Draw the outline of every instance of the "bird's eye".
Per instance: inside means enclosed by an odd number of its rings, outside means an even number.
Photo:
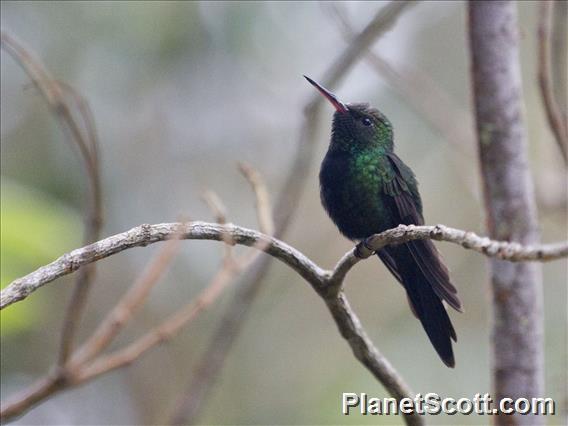
[[[363,118],[361,121],[364,126],[370,126],[372,125],[372,121],[368,118]]]

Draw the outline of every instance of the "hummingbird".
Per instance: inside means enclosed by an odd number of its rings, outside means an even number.
[[[332,122],[331,140],[319,173],[321,203],[341,233],[349,239],[364,244],[367,237],[401,225],[424,225],[422,203],[415,174],[394,152],[394,135],[392,125],[385,115],[367,103],[343,103],[331,92],[308,77],[304,76],[331,104],[335,109]],[[443,302],[461,313],[462,307],[456,289],[450,280],[448,270],[431,240],[416,240],[398,245],[388,245],[375,253],[395,278],[405,289],[411,310],[421,323],[428,337],[442,361],[449,367],[456,366],[451,340],[457,341],[457,336]]]

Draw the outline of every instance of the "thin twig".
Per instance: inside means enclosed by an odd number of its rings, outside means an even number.
[[[115,369],[129,364],[157,345],[173,338],[183,327],[188,325],[204,310],[212,304],[231,281],[232,277],[241,268],[237,268],[235,263],[229,262],[223,262],[223,266],[217,273],[210,283],[200,294],[197,298],[174,313],[158,326],[150,330],[137,340],[125,348],[97,360],[90,366],[82,370],[78,376],[78,381],[83,382]]]
[[[202,200],[205,202],[213,214],[216,221],[220,224],[227,224],[227,210],[224,204],[218,194],[211,190],[205,190],[201,195]],[[233,249],[234,243],[228,233],[223,239],[224,244],[223,248],[224,252],[224,260],[229,263],[233,258]]]
[[[64,377],[56,372],[36,381],[31,385],[7,400],[1,402],[0,419],[3,424],[21,415],[34,406],[55,393],[64,388],[68,385]]]
[[[87,143],[86,148],[89,152],[88,158],[92,161],[87,165],[92,168],[99,163],[99,150],[98,135],[92,111],[86,99],[72,87],[67,83],[60,81],[56,81],[56,84],[59,85],[60,90],[72,97],[76,105],[80,117],[83,121],[83,124],[86,136],[85,140]],[[91,170],[89,173],[95,174],[96,170]]]
[[[173,409],[169,417],[169,423],[174,424],[188,423],[188,420],[195,416],[217,374],[231,343],[237,334],[238,327],[243,317],[238,315],[246,311],[240,302],[240,295],[244,295],[249,301],[253,301],[254,295],[246,291],[251,282],[246,282],[239,287],[236,296],[233,300],[227,313],[205,354],[197,366],[186,391],[181,393],[174,404]],[[257,216],[261,232],[271,235],[274,229],[270,199],[266,186],[260,174],[250,166],[240,163],[239,168],[251,186],[255,195]],[[251,250],[237,260],[241,270],[245,271],[252,265],[266,265],[270,257],[261,258],[262,252]],[[260,250],[264,250],[266,244],[260,244],[255,247]]]
[[[89,157],[84,158],[89,179],[91,199],[86,210],[84,241],[89,244],[99,238],[103,222],[102,201],[102,191],[100,175],[99,150],[98,137],[91,109],[83,97],[68,85],[61,86],[73,95],[84,124],[89,151]],[[69,358],[73,349],[75,335],[87,302],[88,293],[92,284],[95,268],[86,268],[78,275],[72,295],[69,301],[64,320],[61,338],[59,357],[59,365],[63,366]],[[74,119],[69,109],[65,114],[66,120],[73,123]],[[78,141],[77,132],[71,132],[74,136],[73,140]]]
[[[218,194],[211,190],[205,190],[201,195],[202,200],[203,200],[212,212],[217,223],[222,224],[227,223],[227,210],[224,204],[218,195]]]
[[[203,311],[215,302],[224,289],[234,282],[234,276],[247,267],[254,258],[245,252],[237,261],[228,261],[224,259],[221,269],[217,272],[210,282],[196,298],[181,308],[156,327],[151,329],[140,338],[125,348],[100,358],[90,366],[80,371],[76,378],[78,383],[82,383],[100,375],[129,364],[154,347],[171,339],[183,328],[188,326]],[[265,248],[266,240],[259,240],[260,241],[251,247],[261,251]]]
[[[434,129],[443,136],[445,140],[465,156],[469,158],[473,157],[474,138],[472,121],[469,113],[454,102],[446,91],[441,88],[429,75],[421,70],[412,69],[407,66],[403,69],[396,69],[382,56],[371,49],[365,54],[364,58],[380,76],[384,78],[400,95],[406,99],[411,107],[428,121]],[[338,2],[327,2],[322,4],[337,24],[343,37],[347,42],[351,42],[356,34],[348,20],[342,4]],[[451,119],[448,119],[448,114],[451,114]]]
[[[114,339],[120,331],[132,317],[136,311],[140,308],[147,298],[151,290],[163,275],[172,261],[178,253],[180,248],[180,239],[178,234],[165,244],[150,263],[146,267],[142,273],[114,308],[100,324],[96,331],[93,334],[73,355],[70,362],[73,368],[86,363],[102,352]]]
[[[259,229],[263,233],[269,235],[273,235],[274,231],[274,225],[269,193],[265,184],[259,173],[252,167],[246,163],[240,162],[238,165],[240,171],[250,184],[255,194],[256,203],[256,207]]]
[[[340,80],[352,67],[371,46],[379,38],[393,26],[404,11],[408,8],[416,4],[416,2],[408,1],[393,0],[379,10],[364,30],[355,37],[343,53],[329,69],[321,81],[325,87],[335,87]],[[320,103],[314,99],[319,95],[313,94],[312,105]]]
[[[69,136],[69,140],[79,148],[88,178],[90,198],[85,213],[85,221],[84,244],[92,243],[99,238],[102,224],[102,197],[99,168],[98,141],[91,111],[86,102],[74,89],[53,79],[43,64],[27,49],[6,32],[2,31],[1,36],[2,48],[9,53],[28,75],[46,101],[61,126],[64,133]],[[94,273],[94,266],[81,269],[77,277],[73,293],[69,302],[63,323],[58,362],[60,366],[64,365],[71,353],[74,337],[87,301],[88,293]],[[63,91],[70,92],[76,102],[86,130],[86,138],[74,117],[66,101]]]
[[[555,98],[551,82],[551,60],[550,49],[551,27],[551,16],[553,2],[547,0],[539,2],[540,12],[538,30],[538,80],[542,98],[548,122],[564,160],[565,164],[568,165],[568,124],[563,116]],[[567,96],[564,93],[559,96]]]
[[[3,30],[1,33],[1,46],[22,68],[28,75],[55,114],[60,124],[66,129],[68,125],[70,130],[73,134],[72,141],[77,144],[81,152],[82,157],[86,159],[90,159],[90,150],[87,142],[83,137],[82,133],[76,122],[72,118],[64,97],[63,90],[56,80],[54,80],[40,61],[26,48],[12,36]]]
[[[340,292],[337,297],[324,299],[328,308],[336,323],[343,338],[347,340],[355,356],[397,400],[407,397],[411,394],[410,388],[399,374],[390,363],[377,349],[366,333],[354,311],[352,309],[344,293]],[[411,415],[404,418],[407,424],[423,424],[423,418],[416,415]]]

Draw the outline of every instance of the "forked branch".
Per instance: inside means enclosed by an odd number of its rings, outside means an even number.
[[[510,261],[549,261],[568,256],[568,242],[527,247],[513,242],[496,241],[468,232],[440,225],[432,226],[401,226],[370,237],[366,241],[345,254],[332,271],[324,270],[295,248],[275,238],[253,230],[230,224],[218,224],[195,221],[186,223],[167,223],[151,225],[142,225],[66,254],[26,276],[16,280],[1,292],[0,307],[4,308],[25,298],[44,285],[60,277],[99,260],[129,249],[171,239],[214,240],[233,243],[257,248],[288,265],[310,284],[324,300],[340,331],[351,347],[355,356],[387,389],[394,396],[400,399],[411,394],[409,388],[385,358],[380,354],[367,336],[356,315],[351,309],[342,289],[345,278],[350,269],[363,258],[389,244],[398,244],[418,239],[431,239],[450,242],[492,257]],[[94,377],[130,363],[142,353],[177,332],[188,320],[192,318],[219,293],[233,272],[221,268],[220,274],[196,301],[173,315],[161,325],[125,349],[101,358],[64,386],[80,384]],[[87,342],[85,352],[81,351],[70,363],[83,363],[101,351],[107,342],[107,338]],[[37,401],[63,385],[61,379],[47,377],[44,383],[38,383],[38,391],[31,394],[32,398],[23,401]],[[118,313],[101,335],[115,335],[115,325],[123,324]],[[410,416],[405,419],[410,424],[420,424],[422,420],[419,416]],[[240,266],[244,269],[253,257],[247,257]],[[163,259],[156,262],[161,265]]]
[[[325,292],[330,283],[343,280],[349,269],[360,260],[354,252],[364,257],[389,244],[399,244],[413,240],[428,239],[450,242],[492,257],[514,262],[527,261],[550,261],[568,256],[568,242],[527,246],[513,242],[497,241],[465,231],[441,225],[431,226],[423,226],[403,225],[368,238],[364,246],[350,251],[344,256],[333,271],[324,270],[295,248],[277,239],[253,230],[231,224],[223,225],[198,221],[186,223],[166,223],[151,225],[144,224],[122,233],[111,236],[92,244],[65,254],[54,261],[21,278],[15,280],[0,293],[0,309],[22,300],[44,285],[62,276],[72,273],[81,267],[131,248],[144,246],[169,239],[180,233],[180,239],[197,240],[213,240],[222,241],[229,235],[236,244],[248,246],[265,245],[264,251],[289,266],[310,283],[318,293]]]

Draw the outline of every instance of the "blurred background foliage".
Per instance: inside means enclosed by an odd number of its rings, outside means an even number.
[[[76,236],[80,234],[80,223],[76,211],[44,191],[38,191],[31,187],[19,185],[8,177],[2,175],[1,190],[1,250],[0,257],[2,266],[0,276],[2,287],[40,265],[51,262],[55,252],[62,253],[74,248],[78,242]],[[3,338],[10,333],[20,333],[35,325],[38,319],[37,311],[42,309],[37,302],[26,304],[19,304],[11,310],[2,311],[0,330]]]
[[[303,80],[302,73],[318,79],[346,44],[325,2],[1,2],[1,26],[34,50],[54,76],[82,92],[93,110],[100,139],[106,236],[146,223],[174,221],[181,216],[211,221],[211,214],[198,197],[205,188],[215,189],[228,207],[231,222],[257,228],[251,191],[236,169],[236,161],[247,161],[262,173],[274,194],[280,189],[294,155],[303,108],[314,89]],[[354,358],[319,299],[308,286],[282,264],[274,264],[200,420],[210,424],[389,424],[400,420],[386,417],[340,416],[341,392],[362,392],[385,397],[384,390]],[[3,52],[1,61],[2,285],[81,244],[81,217],[85,202],[86,180],[76,151],[68,144],[43,100],[14,61]],[[432,392],[457,398],[490,391],[489,362],[489,298],[485,258],[449,244],[439,244],[465,305],[465,314],[451,313],[459,335],[456,370],[444,368],[408,307],[403,292],[383,266],[371,260],[358,265],[347,280],[347,293],[373,340],[417,392]],[[235,289],[229,289],[218,303],[170,343],[151,352],[132,365],[50,400],[15,422],[21,424],[147,424],[163,421],[206,345]],[[398,153],[419,175],[427,224],[439,223],[484,233],[475,145],[473,139],[449,140],[414,108],[412,100],[395,89],[362,60],[335,90],[344,101],[367,101],[380,108],[394,123]],[[412,70],[432,80],[450,98],[453,109],[446,111],[448,125],[457,123],[471,136],[470,108],[469,67],[463,2],[431,2],[413,6],[373,48],[399,70]],[[26,301],[2,312],[2,399],[31,382],[54,362],[65,304],[69,296],[73,277],[65,277],[43,288]],[[522,40],[522,64],[532,171],[535,179],[543,241],[554,241],[566,237],[566,186],[562,163],[545,119],[536,82],[536,2],[519,2]],[[121,334],[117,346],[130,341],[199,292],[221,263],[219,243],[189,241],[136,320]],[[313,169],[286,240],[327,269],[352,245],[340,236],[319,204],[317,166],[326,151],[332,109],[326,105]],[[561,403],[566,400],[566,262],[544,264],[547,394]],[[80,334],[85,338],[151,258],[157,247],[130,250],[98,263],[97,276]],[[340,5],[359,32],[382,3],[350,2]],[[439,416],[428,421],[443,424],[486,424],[488,418]]]

